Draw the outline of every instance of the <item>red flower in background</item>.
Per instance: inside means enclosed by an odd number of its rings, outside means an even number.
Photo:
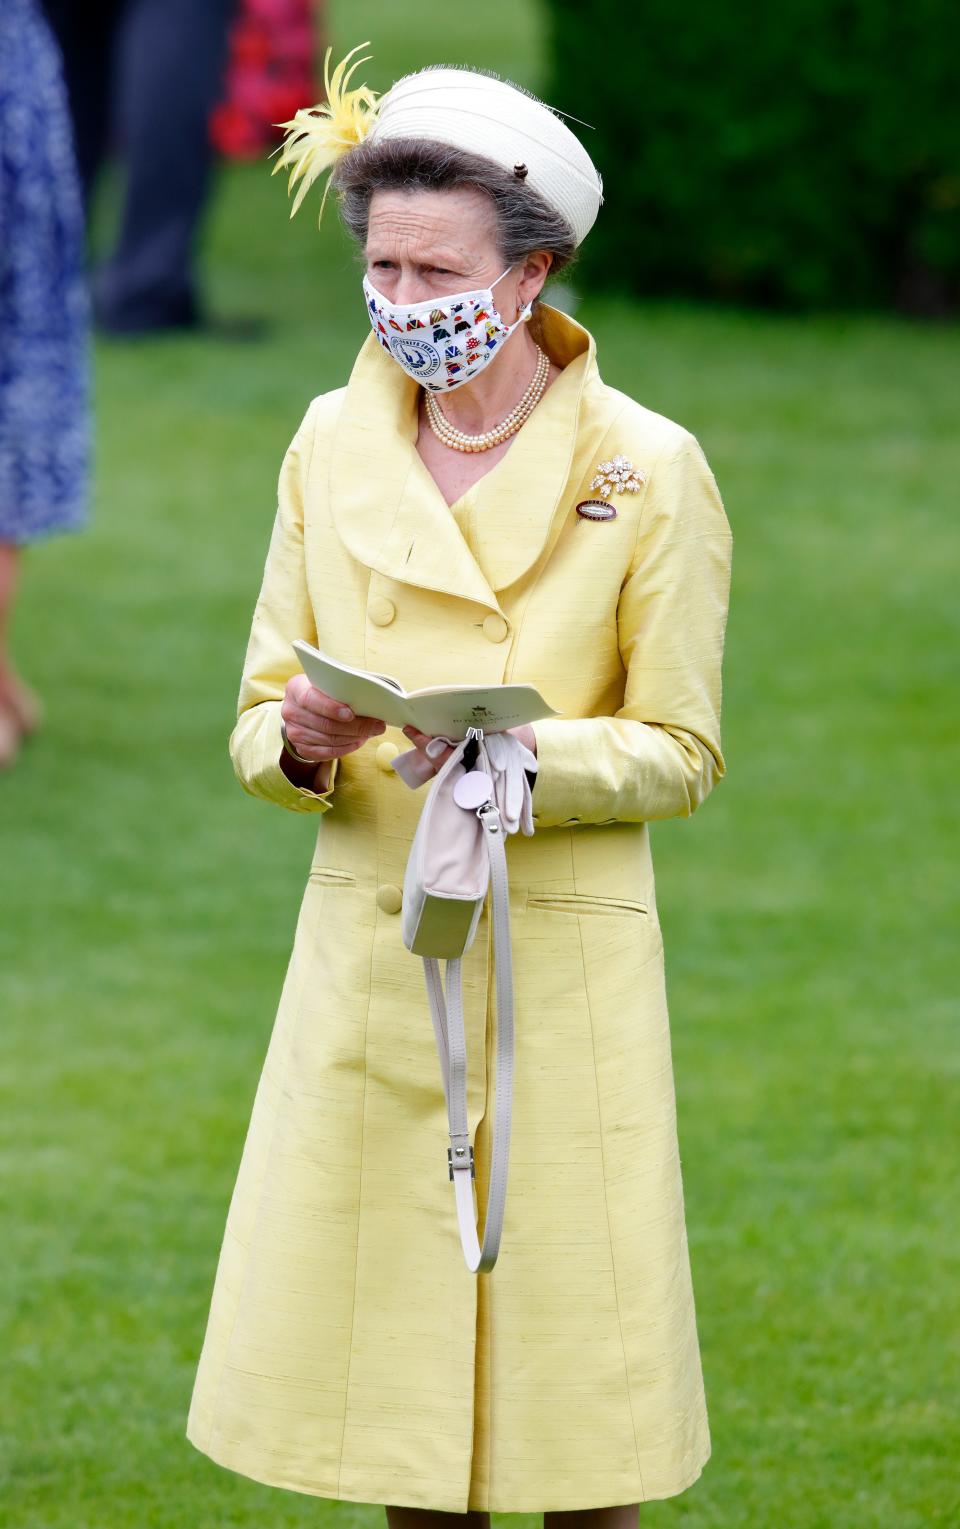
[[[254,160],[279,142],[282,135],[273,124],[290,119],[300,107],[312,105],[316,98],[314,0],[240,0],[239,11],[231,29],[224,95],[210,116],[210,134],[215,151],[231,159]]]

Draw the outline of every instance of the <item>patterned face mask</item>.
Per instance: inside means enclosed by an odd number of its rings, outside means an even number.
[[[381,344],[409,376],[431,392],[449,392],[472,380],[483,370],[510,335],[531,316],[532,302],[526,305],[512,325],[505,325],[497,311],[491,290],[512,268],[508,267],[489,287],[438,298],[411,305],[394,304],[380,294],[365,276],[363,286],[372,327]]]

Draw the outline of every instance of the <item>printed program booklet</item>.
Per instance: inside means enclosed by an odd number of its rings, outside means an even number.
[[[292,643],[299,661],[312,685],[352,707],[356,714],[376,717],[399,728],[409,724],[428,735],[444,735],[457,740],[465,738],[470,727],[496,732],[561,713],[550,706],[533,686],[524,684],[431,686],[409,692],[393,677],[348,666],[299,638]]]

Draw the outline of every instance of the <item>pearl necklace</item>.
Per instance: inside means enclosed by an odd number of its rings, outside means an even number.
[[[434,394],[427,392],[425,398],[427,421],[434,435],[447,447],[464,452],[484,451],[502,443],[518,431],[540,401],[546,388],[550,362],[544,351],[537,345],[538,359],[534,377],[520,401],[499,425],[479,435],[468,435],[453,427],[444,415]]]

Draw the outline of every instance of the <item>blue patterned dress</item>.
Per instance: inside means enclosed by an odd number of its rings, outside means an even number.
[[[24,544],[48,533],[79,528],[86,522],[89,463],[89,307],[85,280],[83,210],[76,169],[70,117],[59,51],[35,0],[0,0],[0,542]]]

